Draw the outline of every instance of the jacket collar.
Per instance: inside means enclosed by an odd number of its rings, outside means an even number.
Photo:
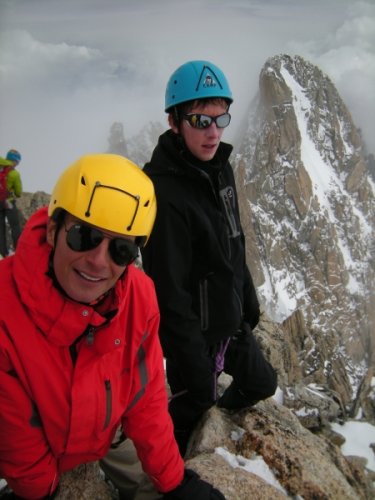
[[[176,134],[170,129],[159,137],[158,143],[153,153],[150,163],[145,165],[146,173],[151,164],[153,173],[157,173],[161,174],[172,173],[182,175],[197,175],[197,170],[208,173],[212,170],[221,170],[227,164],[230,155],[233,149],[232,145],[220,141],[219,147],[213,159],[208,162],[202,162],[192,155],[186,148],[183,140],[181,136]]]

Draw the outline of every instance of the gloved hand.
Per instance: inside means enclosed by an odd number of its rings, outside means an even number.
[[[227,388],[222,395],[217,401],[217,407],[235,411],[235,410],[239,410],[244,408],[248,408],[256,404],[258,400],[254,400],[249,398],[238,388],[232,383]]]
[[[13,491],[9,490],[10,489],[5,489],[0,491],[0,499],[3,500],[13,500],[16,498]]]
[[[189,469],[185,469],[185,474],[182,483],[177,488],[163,495],[164,500],[225,500],[224,495],[207,482],[201,479],[197,473]]]
[[[23,497],[21,497],[17,495],[7,486],[5,489],[1,490],[0,495],[0,500],[28,500]],[[54,499],[58,491],[58,487],[52,495],[43,497],[43,498],[39,500],[50,500]]]

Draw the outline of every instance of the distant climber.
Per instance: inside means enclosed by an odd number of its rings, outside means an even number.
[[[19,214],[15,199],[20,197],[22,193],[22,185],[20,173],[16,170],[16,166],[20,163],[21,159],[20,153],[15,148],[8,151],[5,159],[0,156],[0,254],[5,258],[9,253],[9,248],[7,244],[6,231],[6,221],[8,222],[11,232],[13,246],[13,250],[15,251],[18,239],[21,233],[21,228]]]

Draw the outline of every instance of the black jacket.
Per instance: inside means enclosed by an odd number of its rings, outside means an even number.
[[[188,377],[196,371],[197,377],[209,374],[208,347],[233,335],[245,320],[253,329],[259,319],[259,305],[251,277],[245,261],[245,247],[243,231],[240,224],[237,195],[232,168],[228,160],[233,147],[221,142],[215,157],[209,162],[200,162],[185,149],[180,137],[169,130],[161,136],[150,161],[144,168],[144,172],[151,177],[155,187],[157,202],[157,217],[150,239],[142,253],[144,269],[151,276],[155,283],[161,314],[160,338],[165,356],[174,360]]]

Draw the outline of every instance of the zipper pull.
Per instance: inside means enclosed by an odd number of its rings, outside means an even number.
[[[95,329],[94,327],[90,327],[87,334],[87,344],[90,346],[92,346],[94,342],[94,333]]]

